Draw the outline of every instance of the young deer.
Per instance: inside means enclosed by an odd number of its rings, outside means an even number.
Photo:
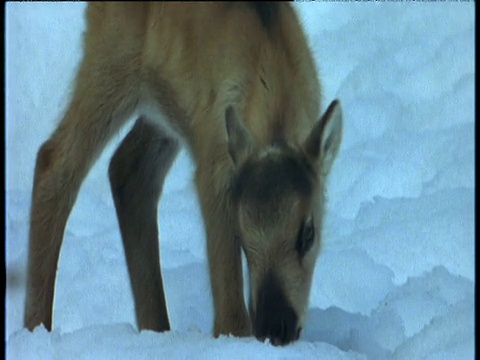
[[[87,27],[84,37],[84,55],[75,81],[73,97],[59,126],[38,152],[33,187],[29,247],[27,292],[24,323],[29,330],[42,323],[51,331],[56,269],[66,223],[83,179],[111,137],[132,117],[137,118],[134,126],[114,154],[109,167],[109,176],[129,271],[139,329],[170,330],[159,259],[157,208],[165,177],[182,143],[187,146],[196,164],[195,180],[206,230],[210,276],[215,311],[214,334],[254,335],[261,340],[268,338],[273,344],[285,344],[298,339],[307,308],[313,270],[319,250],[326,178],[340,145],[342,122],[341,108],[337,100],[332,102],[323,116],[319,116],[321,93],[313,60],[294,10],[287,3],[151,3],[100,2],[89,4],[86,11]],[[241,254],[243,249],[248,263],[250,289],[249,314],[244,302]]]

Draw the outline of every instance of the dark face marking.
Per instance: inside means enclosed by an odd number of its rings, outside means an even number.
[[[260,159],[250,159],[240,170],[233,187],[233,199],[237,201],[241,198],[245,201],[251,203],[263,204],[271,202],[285,194],[297,194],[307,198],[311,196],[313,192],[315,177],[311,168],[301,156],[287,148],[281,150],[277,153],[269,154]]]
[[[270,272],[264,279],[260,288],[257,299],[256,311],[254,314],[251,304],[250,309],[255,336],[262,341],[268,338],[273,345],[284,345],[289,343],[298,339],[301,329],[298,325],[298,317],[293,308],[288,302],[277,278]]]

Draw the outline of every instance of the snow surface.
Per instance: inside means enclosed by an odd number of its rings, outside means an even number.
[[[166,181],[160,212],[162,264],[172,331],[161,334],[135,330],[133,303],[119,233],[106,173],[108,161],[128,127],[114,138],[87,178],[68,222],[59,266],[54,315],[54,331],[50,334],[41,326],[31,333],[22,328],[29,208],[35,156],[40,144],[47,139],[59,120],[69,98],[69,87],[81,56],[84,3],[6,3],[6,267],[7,273],[5,342],[7,359],[350,359],[474,359],[474,335],[474,149],[474,3],[459,2],[423,3],[325,3],[296,3],[306,29],[322,78],[324,107],[336,96],[342,101],[345,120],[342,148],[330,176],[323,248],[316,268],[307,323],[299,342],[280,348],[250,338],[212,337],[213,310],[206,264],[204,232],[192,181],[193,165],[185,152],[181,153]]]

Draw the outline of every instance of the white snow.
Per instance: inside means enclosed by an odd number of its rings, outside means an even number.
[[[32,333],[22,328],[29,212],[34,163],[37,150],[54,129],[68,101],[71,82],[81,56],[84,3],[6,3],[6,269],[7,273],[5,341],[7,359],[320,359],[474,359],[474,333],[474,191],[474,85],[474,2],[398,3],[372,2],[364,3],[296,3],[309,38],[322,79],[324,108],[336,97],[342,101],[344,113],[344,135],[341,150],[330,175],[323,249],[316,267],[307,322],[299,342],[280,348],[250,338],[212,337],[213,310],[208,277],[203,227],[192,181],[194,166],[183,150],[166,181],[160,212],[162,264],[172,331],[163,334],[135,330],[133,303],[121,242],[107,178],[108,161],[129,125],[112,141],[86,179],[68,223],[58,271],[53,333],[39,327]]]

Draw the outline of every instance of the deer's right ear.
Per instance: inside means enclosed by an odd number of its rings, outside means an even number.
[[[342,135],[342,125],[343,119],[341,106],[339,100],[334,100],[329,106],[325,113],[312,130],[304,145],[304,149],[308,157],[318,166],[320,171],[324,174],[328,174],[339,149]]]
[[[243,125],[238,118],[236,113],[232,106],[230,106],[225,110],[225,115],[226,127],[228,139],[228,147],[229,153],[236,167],[240,167],[247,158],[251,151],[252,147],[252,140],[247,130]]]

